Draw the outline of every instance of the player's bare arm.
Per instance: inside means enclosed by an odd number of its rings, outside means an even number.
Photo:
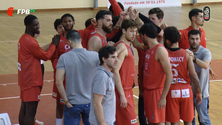
[[[146,46],[142,43],[139,42],[138,37],[135,37],[135,39],[132,43],[135,48],[139,50],[144,51],[146,50]]]
[[[57,69],[56,72],[56,85],[59,92],[65,103],[68,108],[73,107],[69,102],[64,88],[63,83],[64,78],[65,74],[65,70],[59,69]]]
[[[88,45],[89,48],[87,49],[90,51],[94,51],[98,52],[100,49],[101,47],[102,49],[102,45],[101,40],[98,36],[94,36],[89,40]]]
[[[187,58],[188,68],[190,75],[191,80],[193,83],[198,93],[197,92],[196,99],[199,99],[198,106],[202,101],[202,94],[200,84],[200,82],[195,70],[193,62],[191,56],[189,56],[188,52],[186,55]]]
[[[101,102],[102,104],[102,100],[104,96],[105,95],[101,95],[99,94],[93,93],[94,101],[93,105],[94,105],[96,117],[98,120],[100,124],[101,125],[106,125],[106,122],[104,117],[103,108]]]
[[[113,70],[113,74],[115,83],[115,85],[119,93],[120,97],[120,107],[123,108],[127,107],[127,100],[126,100],[124,91],[122,85],[120,76],[119,71],[125,58],[126,57],[128,56],[128,52],[126,48],[125,50],[121,52],[118,56],[118,62],[117,67]],[[121,42],[120,44],[122,44]]]
[[[172,74],[171,65],[169,59],[167,50],[163,47],[159,47],[156,52],[156,55],[155,56],[157,61],[161,63],[163,69],[165,74],[166,74],[166,78],[164,87],[163,92],[159,101],[158,105],[160,109],[165,108],[166,104],[166,97],[168,93],[171,83],[173,77]]]

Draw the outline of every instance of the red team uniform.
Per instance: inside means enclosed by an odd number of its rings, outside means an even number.
[[[64,103],[62,97],[61,98],[57,88],[55,84],[56,82],[56,69],[58,60],[61,55],[71,50],[70,46],[67,43],[66,36],[65,38],[62,32],[60,35],[60,39],[59,44],[58,44],[55,52],[52,58],[51,57],[51,61],[54,71],[54,81],[53,90],[52,97],[58,99],[60,99],[60,102],[63,103]],[[65,89],[65,78],[63,82],[64,87]]]
[[[90,38],[89,38],[90,40],[93,36],[97,36],[101,39],[102,47],[109,45],[108,44],[108,43],[105,37],[104,37],[100,34],[95,31],[96,32],[92,32]],[[87,43],[87,51],[89,47]]]
[[[125,108],[121,108],[120,105],[120,96],[117,90],[115,91],[116,95],[116,125],[129,125],[134,124],[132,125],[137,125],[135,110],[135,108],[133,96],[132,86],[133,86],[135,70],[134,65],[134,59],[133,54],[131,49],[128,45],[121,41],[120,41],[114,45],[116,46],[120,43],[124,43],[127,48],[128,52],[128,56],[125,58],[119,71],[120,76],[122,85],[125,95],[125,96],[127,100],[127,107]]]
[[[186,49],[188,49],[190,46],[188,39],[188,33],[190,30],[194,30],[194,27],[193,29],[190,25],[189,28],[183,30],[179,30],[181,34],[181,38],[179,42],[178,41],[179,45],[179,48]],[[201,28],[199,28],[199,29],[201,33],[201,40],[200,45],[204,47],[205,49],[206,47],[206,40],[205,31]]]
[[[191,88],[189,74],[187,60],[186,54],[186,50],[182,49],[176,50],[177,51],[172,51],[167,49],[169,55],[169,59],[171,64],[172,69],[173,79],[171,83],[171,86],[168,93],[166,100],[167,101],[166,106],[166,121],[171,122],[179,122],[180,120],[181,119],[188,122],[192,121],[194,117],[193,95],[192,89]]]
[[[23,102],[36,101],[40,101],[40,96],[41,88],[43,85],[43,79],[41,73],[42,75],[40,60],[41,59],[45,61],[51,58],[56,48],[56,46],[55,45],[51,45],[48,49],[47,52],[45,52],[40,48],[38,43],[35,38],[31,36],[28,34],[23,34],[20,39],[18,43],[18,84],[20,87],[20,97]]]
[[[159,110],[158,103],[161,97],[164,87],[166,76],[166,74],[165,74],[161,64],[155,59],[156,51],[159,47],[163,47],[163,45],[161,44],[159,44],[154,47],[155,48],[149,49],[147,50],[145,54],[144,65],[143,78],[144,96],[144,107],[145,115],[149,120],[149,122],[154,123],[166,122],[165,121],[165,108]]]

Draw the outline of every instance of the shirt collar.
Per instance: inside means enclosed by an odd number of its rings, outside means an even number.
[[[198,54],[202,52],[200,51],[204,48],[200,45],[197,51],[195,52],[194,53],[194,54]],[[191,48],[188,49],[191,50]]]
[[[113,73],[108,71],[106,68],[100,65],[101,66],[98,66],[99,71],[100,70],[103,70],[109,77],[113,77]]]

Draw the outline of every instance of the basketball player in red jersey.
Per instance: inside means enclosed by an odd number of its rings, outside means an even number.
[[[108,45],[108,43],[106,39],[106,34],[108,33],[112,33],[113,29],[112,31],[112,25],[113,25],[112,21],[112,17],[111,12],[104,10],[100,10],[96,15],[97,27],[97,31],[93,32],[90,37],[88,44],[88,50],[90,51],[94,51],[98,52],[101,48]],[[118,46],[116,49],[118,54],[119,53],[124,49],[125,49],[125,46],[121,45],[123,46]],[[114,45],[113,42],[109,42],[109,45]]]
[[[43,78],[41,74],[42,74],[40,62],[40,59],[45,60],[45,61],[51,58],[55,50],[60,38],[59,34],[53,38],[52,44],[45,53],[41,48],[40,48],[38,43],[34,37],[35,34],[39,34],[40,30],[39,26],[39,22],[36,16],[32,15],[27,15],[24,20],[24,23],[26,27],[25,34],[22,35],[18,43],[18,82],[20,89],[21,106],[19,114],[19,124],[22,125],[33,125],[38,104],[39,100],[40,102],[40,97],[41,89],[43,85]]]
[[[170,63],[171,63],[173,78],[170,89],[167,96],[166,111],[166,120],[167,122],[171,122],[171,125],[179,125],[180,119],[182,119],[183,120],[185,125],[192,125],[192,121],[194,117],[193,93],[191,87],[190,83],[190,79],[192,80],[196,88],[198,93],[197,95],[197,99],[199,99],[199,105],[202,101],[202,97],[199,79],[195,71],[192,58],[191,57],[186,51],[186,50],[179,48],[178,44],[178,40],[179,42],[181,36],[179,32],[176,27],[167,27],[164,31],[164,44],[167,49],[169,56]]]
[[[133,53],[131,48],[131,44],[133,40],[135,40],[136,35],[137,31],[137,24],[134,20],[130,19],[124,19],[121,26],[122,28],[123,35],[121,37],[119,42],[115,44],[116,47],[121,45],[122,44],[126,45],[126,49],[125,49],[119,53],[118,58],[119,61],[116,68],[114,70],[114,78],[116,86],[116,125],[125,125],[123,124],[129,125],[131,124],[136,125],[137,123],[135,111],[135,107],[133,97],[133,93],[132,88],[134,81],[134,76],[135,72],[134,65],[134,60]]]
[[[104,10],[100,10],[96,15],[97,27],[97,31],[93,32],[89,40],[88,45],[88,50],[90,51],[94,51],[98,52],[100,48],[104,47],[104,46],[108,45],[108,42],[106,40],[106,34],[108,33],[112,33],[113,29],[112,31],[112,25],[113,25],[112,21],[112,17],[111,12]]]
[[[144,44],[149,46],[149,50],[148,48],[145,53],[144,64],[143,78],[144,96],[144,107],[145,115],[148,119],[149,120],[149,124],[154,125],[164,125],[165,119],[165,115],[166,97],[171,84],[172,79],[172,75],[170,62],[168,57],[168,53],[167,51],[162,44],[159,44],[156,39],[157,34],[157,30],[155,26],[152,24],[144,24],[140,29],[139,31],[141,40],[145,43]]]

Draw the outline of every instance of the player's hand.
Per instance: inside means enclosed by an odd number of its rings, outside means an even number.
[[[34,35],[34,37],[36,40],[38,36],[39,38],[41,30],[39,30],[39,33]]]
[[[120,18],[125,19],[127,17],[128,13],[126,12],[121,12],[120,14]]]
[[[56,45],[55,46],[59,43],[60,39],[60,35],[59,34],[55,35],[52,39],[52,44]]]
[[[159,110],[160,109],[162,109],[166,107],[166,98],[163,98],[161,97],[158,103]]]
[[[202,93],[197,93],[196,98],[197,101],[199,98],[198,105],[201,104],[202,100]]]
[[[186,51],[189,55],[190,56],[192,57],[192,61],[194,59],[194,55],[193,52],[188,49],[186,49]]]
[[[92,20],[91,18],[91,23],[93,27],[96,27],[97,25],[96,19],[94,17]]]
[[[116,44],[112,41],[108,41],[108,46],[114,46]]]
[[[162,24],[161,24],[160,28],[163,30],[169,26],[165,23],[164,23]]]
[[[127,49],[125,45],[126,44],[121,43],[119,44],[118,45],[116,48],[118,54],[124,50]]]
[[[210,67],[209,72],[210,76],[214,79],[218,78],[217,77],[217,76],[211,68]]]
[[[71,103],[67,102],[69,103],[66,103],[67,108],[72,108],[73,107]]]
[[[122,108],[126,108],[127,106],[127,101],[125,97],[125,95],[121,96],[120,97],[120,107]]]

